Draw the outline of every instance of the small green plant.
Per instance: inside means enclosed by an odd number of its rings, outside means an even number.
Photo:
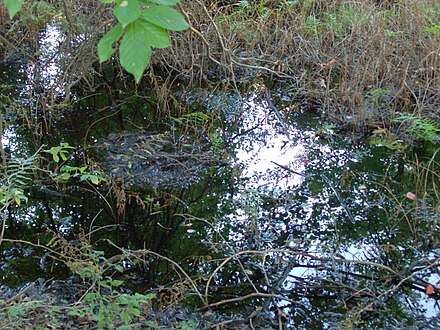
[[[405,132],[409,133],[412,139],[431,142],[435,142],[439,141],[440,133],[440,129],[434,121],[430,119],[422,117],[418,115],[410,114],[401,114],[392,120],[394,123],[398,123],[405,127]]]
[[[391,150],[400,152],[405,150],[408,146],[404,144],[402,140],[398,140],[388,129],[384,128],[376,128],[372,133],[371,138],[369,141],[370,145],[381,146],[383,146]]]
[[[154,323],[147,319],[147,313],[155,294],[126,293],[122,287],[124,281],[103,275],[108,272],[115,272],[120,273],[124,270],[120,263],[113,263],[106,259],[103,251],[95,250],[85,237],[89,237],[81,233],[77,242],[73,244],[57,234],[45,245],[51,249],[58,247],[60,251],[58,256],[69,268],[75,274],[79,275],[85,283],[90,284],[86,294],[73,305],[67,305],[63,300],[34,300],[30,299],[20,300],[0,301],[0,319],[4,322],[1,326],[10,329],[28,328],[28,324],[33,324],[33,329],[61,328],[61,324],[65,323],[67,314],[74,327],[77,319],[81,324],[88,323],[89,327],[101,329],[131,329],[145,326],[145,328],[154,327]]]
[[[171,119],[179,124],[184,125],[193,124],[195,125],[200,124],[198,125],[203,124],[208,120],[210,119],[210,116],[204,113],[200,112],[195,112],[187,114],[186,114],[180,117],[181,118],[171,117],[170,115],[170,119]]]
[[[14,202],[19,205],[23,202],[27,202],[28,198],[24,195],[24,190],[32,180],[33,175],[33,171],[37,169],[35,163],[38,157],[38,151],[36,154],[28,158],[15,158],[11,159],[3,166],[1,175],[0,196],[0,204],[7,205],[11,202]]]
[[[387,29],[384,30],[384,35],[388,37],[394,37],[403,35],[406,32],[402,31],[394,31]]]
[[[52,176],[55,181],[60,182],[65,182],[72,178],[79,178],[80,182],[87,181],[97,185],[101,182],[106,181],[101,171],[94,169],[90,169],[90,166],[86,165],[82,166],[78,166],[62,165],[59,169],[59,173],[53,173]],[[52,155],[52,159],[57,163],[61,161],[67,161],[70,154],[75,148],[71,146],[67,143],[61,143],[60,146],[52,147],[44,152],[48,153]]]
[[[60,174],[53,177],[57,181],[67,181],[72,178],[79,178],[79,182],[88,181],[96,185],[102,182],[106,181],[101,172],[97,170],[90,170],[87,165],[81,167],[64,165],[60,169]]]
[[[424,32],[429,34],[433,34],[437,35],[440,34],[440,25],[435,23],[433,19],[429,18],[430,25],[429,26],[425,26],[423,29]]]
[[[337,128],[336,126],[331,124],[327,124],[322,126],[315,131],[315,134],[321,138],[330,137],[336,134],[335,132]]]
[[[45,307],[48,303],[40,300],[8,301],[0,300],[0,319],[2,320],[1,329],[27,329],[30,323],[28,318],[33,316],[31,315],[41,314],[41,310],[44,310],[44,321],[46,324],[33,324],[33,329],[40,329],[47,328],[47,323],[53,326],[61,326],[54,317],[56,311]]]
[[[142,311],[150,304],[153,294],[126,293],[122,292],[123,281],[104,275],[109,272],[123,273],[124,269],[119,263],[111,263],[105,257],[103,251],[95,250],[83,233],[78,238],[79,244],[73,245],[62,237],[56,235],[48,245],[53,246],[59,245],[61,248],[61,255],[65,258],[64,262],[72,272],[80,276],[86,282],[91,282],[91,287],[88,293],[78,302],[72,307],[67,307],[68,315],[93,320],[97,322],[99,329],[130,329],[129,325],[135,322],[135,318],[141,317]]]
[[[385,137],[381,138],[373,138],[369,140],[370,145],[381,146],[382,146],[394,151],[404,151],[407,147],[407,146],[403,144],[401,140],[392,140],[388,139]]]
[[[175,329],[186,330],[194,330],[199,329],[199,325],[197,322],[190,320],[188,321],[184,321],[179,323],[175,328]]]
[[[0,190],[0,204],[5,205],[6,205],[11,201],[13,200],[17,205],[21,205],[21,202],[27,202],[28,198],[24,195],[24,191],[22,189],[13,187],[11,188],[5,185],[1,185]]]
[[[390,94],[391,91],[386,89],[376,89],[372,90],[368,93],[367,94],[368,97],[372,99],[377,97],[380,96],[386,95]]]
[[[322,24],[320,20],[314,16],[309,16],[306,20],[305,24],[306,32],[311,35],[317,36],[319,33]]]
[[[145,306],[149,305],[151,300],[155,296],[152,294],[141,294],[137,293],[133,294],[121,293],[119,288],[124,281],[112,279],[111,277],[107,277],[103,280],[98,282],[98,286],[96,291],[87,293],[80,305],[71,308],[67,315],[81,317],[90,317],[98,323],[98,329],[113,329],[122,322],[123,326],[118,326],[117,329],[130,329],[129,325],[133,323],[134,319],[140,317]]]
[[[75,148],[71,146],[67,143],[60,143],[60,146],[52,147],[48,150],[43,151],[50,154],[51,154],[54,161],[58,163],[61,160],[65,161],[67,160],[71,150]]]

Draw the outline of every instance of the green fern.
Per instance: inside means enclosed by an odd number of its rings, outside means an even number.
[[[402,124],[405,128],[406,132],[410,134],[414,140],[419,140],[424,141],[435,142],[440,140],[440,128],[438,127],[436,122],[430,119],[422,117],[417,115],[409,114],[401,114],[393,120],[393,122]]]
[[[27,198],[24,193],[24,190],[32,180],[33,172],[36,168],[34,165],[38,155],[36,154],[28,158],[15,158],[8,160],[7,164],[1,167],[0,176],[0,205],[5,206],[14,200],[17,205],[20,205],[22,201],[27,202]]]
[[[369,141],[370,145],[381,146],[385,147],[391,150],[398,151],[404,151],[407,147],[407,146],[403,144],[401,140],[390,140],[385,137],[383,138],[374,138]]]

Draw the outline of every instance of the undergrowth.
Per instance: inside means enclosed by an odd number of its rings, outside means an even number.
[[[175,38],[173,50],[160,53],[157,62],[162,59],[183,76],[189,77],[192,83],[226,76],[232,79],[247,79],[261,74],[290,83],[296,96],[301,95],[308,100],[316,100],[326,115],[341,124],[363,129],[376,125],[388,127],[397,112],[409,113],[436,121],[439,117],[440,61],[439,49],[440,35],[438,31],[440,12],[440,3],[431,0],[387,2],[367,1],[331,1],[241,1],[237,3],[198,1],[186,2],[183,7],[193,28],[188,32]],[[206,51],[210,61],[201,55],[201,49]]]
[[[145,76],[138,90],[153,88],[161,108],[169,109],[169,87],[174,83],[182,81],[191,86],[222,81],[233,87],[238,83],[260,75],[288,84],[295,98],[318,104],[323,114],[342,125],[366,131],[373,126],[389,127],[397,112],[419,116],[438,122],[440,105],[440,48],[440,4],[437,0],[367,1],[312,0],[302,1],[218,1],[198,0],[194,1],[182,1],[181,10],[192,27],[187,31],[172,34],[172,48],[157,51],[153,54],[150,70]],[[97,58],[89,55],[96,52],[97,41],[111,23],[111,19],[96,2],[90,2],[86,7],[67,2],[55,11],[42,4],[24,7],[23,14],[11,28],[7,17],[2,17],[0,29],[5,32],[1,40],[5,58],[11,55],[10,50],[22,51],[34,64],[38,63],[39,45],[29,46],[48,21],[54,19],[67,37],[60,43],[60,50],[76,56],[65,57],[60,65],[65,72],[58,83],[66,87],[68,92],[74,88],[93,90],[94,83],[104,84],[111,90],[130,87],[132,83],[114,62],[97,67]],[[19,40],[28,48],[19,49],[15,40]],[[109,20],[96,21],[100,15]],[[76,37],[86,32],[88,38]],[[40,69],[50,64],[46,61]]]

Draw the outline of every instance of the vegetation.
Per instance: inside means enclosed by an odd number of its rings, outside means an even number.
[[[439,219],[440,53],[440,3],[436,0],[367,1],[313,0],[207,1],[166,0],[6,1],[0,2],[0,107],[1,205],[0,268],[4,282],[0,288],[0,327],[18,329],[34,323],[35,328],[60,327],[114,329],[283,328],[417,328],[427,322],[439,327],[438,318],[426,316],[425,305],[438,312]],[[257,129],[266,122],[274,122],[283,141],[283,150],[307,149],[300,162],[287,165],[275,163],[257,177],[247,176],[251,164],[235,163],[238,145],[249,152],[272,133]],[[251,104],[269,109],[264,118],[246,116]],[[312,112],[319,122],[311,127],[300,122]]]

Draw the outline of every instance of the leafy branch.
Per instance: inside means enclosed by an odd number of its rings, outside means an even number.
[[[430,119],[416,115],[410,114],[401,114],[392,121],[398,123],[399,123],[406,127],[406,132],[416,139],[423,141],[433,142],[438,140],[440,136],[440,128],[438,127],[436,122]]]
[[[145,70],[149,63],[151,56],[152,48],[168,48],[171,44],[168,31],[182,31],[190,28],[183,15],[170,6],[178,4],[181,0],[101,0],[101,3],[107,4],[113,7],[112,11],[118,22],[100,39],[97,50],[100,61],[102,63],[110,59],[115,50],[112,46],[119,41],[119,57],[122,67],[128,72],[134,76],[137,83],[139,83]],[[11,20],[21,9],[24,0],[3,0],[9,12]]]

